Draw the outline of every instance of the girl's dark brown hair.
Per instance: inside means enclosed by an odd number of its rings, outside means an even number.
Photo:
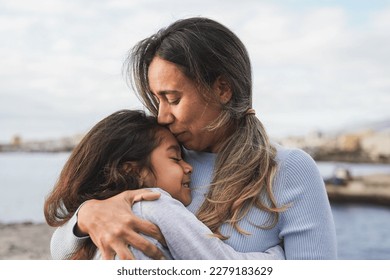
[[[152,171],[150,164],[150,155],[159,143],[157,132],[163,128],[158,124],[155,117],[147,116],[143,111],[129,110],[121,110],[103,119],[92,128],[75,148],[65,164],[53,189],[46,199],[44,205],[44,212],[47,223],[51,226],[56,227],[60,226],[68,221],[83,202],[90,199],[106,199],[126,190],[141,188],[138,173],[123,166],[127,162],[137,163],[138,169],[147,168]],[[75,259],[91,259],[96,251],[96,247],[90,239],[74,254],[68,258]]]

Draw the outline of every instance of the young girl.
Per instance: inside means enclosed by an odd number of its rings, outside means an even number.
[[[176,140],[168,130],[157,124],[155,118],[146,116],[143,112],[123,110],[112,114],[95,125],[74,150],[64,167],[57,183],[45,203],[45,216],[49,225],[57,227],[68,221],[82,203],[89,199],[104,199],[129,189],[137,189],[145,187],[159,186],[185,205],[191,203],[191,196],[189,184],[192,167],[182,160],[180,148]],[[82,248],[75,253],[71,258],[80,259],[91,259],[97,247],[88,239]]]
[[[152,241],[162,251],[166,258],[183,259],[205,259],[210,258],[210,252],[219,252],[218,258],[223,259],[229,258],[234,259],[244,258],[261,259],[284,259],[284,252],[278,245],[263,253],[250,253],[243,254],[234,250],[212,234],[212,232],[184,207],[191,203],[191,192],[189,188],[192,167],[182,159],[181,148],[172,133],[166,128],[157,124],[157,120],[141,111],[121,110],[107,117],[94,126],[73,151],[65,165],[55,186],[45,202],[44,211],[47,222],[50,226],[58,227],[66,223],[74,215],[81,204],[90,199],[106,199],[126,190],[150,187],[152,191],[161,193],[161,197],[155,201],[141,201],[133,204],[133,212],[142,218],[150,220],[159,227],[166,241],[166,247],[150,237],[145,237]],[[85,259],[100,258],[97,246],[87,237],[82,246],[66,258],[73,259]],[[142,252],[133,248],[129,248],[136,259],[149,259]],[[57,251],[52,248],[52,252]]]

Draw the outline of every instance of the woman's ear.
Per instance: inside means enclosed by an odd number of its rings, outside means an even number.
[[[231,87],[229,83],[223,76],[219,76],[216,80],[213,85],[213,89],[219,100],[222,104],[226,104],[227,103],[231,100],[232,96],[232,92]]]

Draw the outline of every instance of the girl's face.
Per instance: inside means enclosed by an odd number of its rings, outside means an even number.
[[[223,136],[218,130],[210,132],[204,128],[217,118],[221,112],[221,106],[215,102],[206,102],[202,97],[197,86],[192,80],[185,76],[179,68],[175,64],[160,58],[156,56],[152,61],[148,70],[148,78],[150,89],[159,104],[158,121],[160,124],[166,126],[175,136],[180,143],[188,149],[199,151],[217,152],[218,144]]]
[[[146,175],[143,176],[143,184],[149,187],[158,187],[168,192],[174,198],[182,202],[186,206],[190,204],[192,199],[191,196],[191,192],[189,187],[190,181],[190,174],[192,171],[192,166],[190,165],[182,159],[181,150],[179,144],[173,135],[166,129],[162,129],[160,133],[161,141],[160,145],[153,150],[151,154],[151,165],[154,172],[146,171]]]

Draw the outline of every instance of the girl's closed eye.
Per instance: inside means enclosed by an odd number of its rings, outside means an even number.
[[[171,157],[171,159],[177,162],[180,162],[182,159],[183,158],[177,157]]]

